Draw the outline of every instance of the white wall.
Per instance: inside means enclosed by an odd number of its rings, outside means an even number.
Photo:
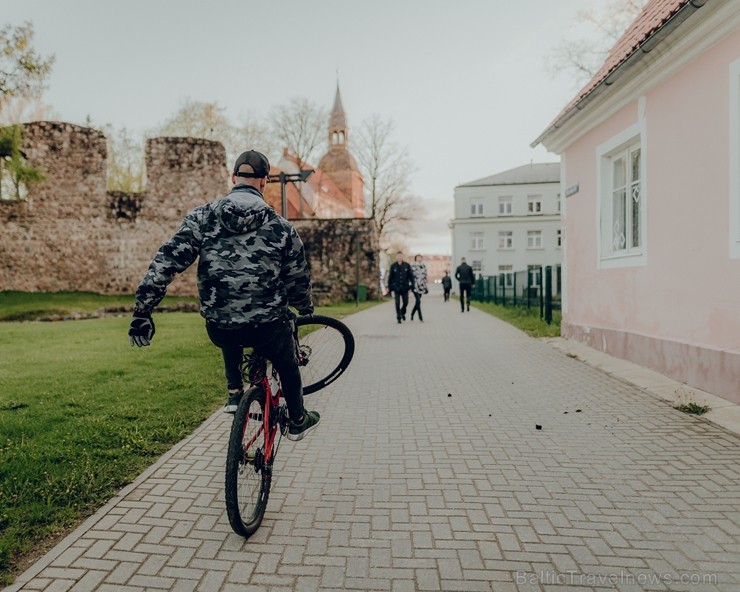
[[[559,265],[561,261],[561,250],[557,245],[557,233],[561,225],[558,208],[559,183],[498,186],[460,187],[455,188],[455,219],[451,222],[453,242],[453,270],[460,262],[463,256],[471,266],[475,260],[480,260],[482,268],[480,272],[483,276],[499,274],[499,265],[511,265],[513,271],[524,271],[530,265]],[[528,214],[528,199],[529,195],[541,195],[542,209],[540,214]],[[513,245],[511,250],[499,249],[499,231],[512,231]],[[512,215],[499,216],[499,197],[512,196]],[[528,248],[528,231],[542,231],[542,249]],[[480,250],[471,250],[471,234],[483,232],[484,248]],[[471,206],[473,202],[483,204],[483,215],[471,215]]]

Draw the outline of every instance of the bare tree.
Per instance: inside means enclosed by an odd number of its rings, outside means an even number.
[[[139,192],[144,189],[145,179],[145,167],[144,142],[142,138],[131,132],[124,127],[116,131],[111,125],[107,125],[103,128],[106,135],[108,151],[108,189],[122,191],[128,193]]]
[[[270,134],[282,144],[281,148],[286,148],[299,159],[301,163],[310,163],[325,146],[326,125],[328,118],[327,111],[316,104],[305,98],[294,97],[286,104],[277,106],[272,109],[269,118]]]
[[[181,136],[201,138],[224,142],[232,139],[234,132],[234,126],[224,113],[225,109],[216,103],[202,102],[187,99],[181,102],[180,106],[173,116],[152,131],[159,135]]]
[[[16,95],[8,97],[4,100],[0,101],[0,125],[10,125],[18,123],[35,121],[52,120],[59,119],[59,115],[50,105],[46,104],[38,97]]]
[[[0,29],[0,103],[12,96],[38,96],[43,90],[54,60],[54,55],[44,58],[33,49],[32,44],[34,35],[33,26],[29,21],[20,26],[16,27],[7,24]]]
[[[628,27],[640,13],[647,0],[611,0],[599,10],[580,11],[577,16],[577,21],[589,27],[590,33],[579,39],[563,39],[546,59],[546,66],[553,77],[566,73],[573,77],[574,86],[580,88],[594,76],[606,59],[610,50]]]
[[[41,97],[55,57],[42,58],[32,48],[34,32],[30,22],[14,28],[9,25],[0,28],[0,125],[10,125],[27,121],[35,121],[58,117],[51,107],[42,102]]]
[[[181,102],[180,106],[173,116],[168,119],[161,125],[149,131],[147,135],[154,136],[179,136],[201,138],[220,142],[224,145],[227,155],[227,161],[233,161],[241,151],[240,130],[229,118],[225,113],[225,108],[220,106],[215,102],[201,102],[187,99]]]
[[[356,136],[356,157],[365,181],[367,215],[375,220],[379,232],[381,249],[399,238],[396,234],[406,222],[418,217],[418,201],[410,192],[410,178],[415,169],[405,149],[391,140],[394,126],[392,119],[384,119],[377,115],[373,115],[361,123]],[[404,233],[408,237],[408,230],[404,227]]]
[[[45,58],[36,53],[32,45],[34,33],[32,24],[28,22],[21,26],[15,27],[7,25],[0,28],[0,125],[5,125],[0,130],[0,199],[8,199],[19,200],[25,197],[28,185],[43,181],[44,177],[41,172],[28,165],[22,150],[22,126],[16,125],[22,117],[23,108],[35,101],[39,101],[54,60],[53,56]]]
[[[253,114],[249,114],[241,116],[239,125],[235,128],[235,139],[237,155],[243,151],[253,149],[262,152],[272,161],[280,157],[280,149],[276,144],[276,140],[272,135],[269,126],[261,121]]]

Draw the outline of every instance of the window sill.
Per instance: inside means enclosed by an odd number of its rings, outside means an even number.
[[[543,251],[545,250],[544,247],[527,247],[526,251]]]
[[[646,253],[644,251],[637,253],[628,253],[611,255],[606,257],[601,257],[598,267],[608,269],[613,268],[637,267],[646,265]]]

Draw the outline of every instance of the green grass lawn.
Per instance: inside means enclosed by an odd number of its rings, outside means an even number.
[[[472,302],[472,305],[481,310],[499,318],[513,325],[533,337],[551,337],[560,336],[560,331],[561,315],[560,311],[553,311],[552,325],[548,325],[544,320],[539,318],[539,307],[535,307],[528,309],[525,307],[506,307],[492,303]]]
[[[109,499],[175,443],[185,437],[224,402],[225,388],[220,351],[208,341],[202,317],[193,313],[154,314],[157,330],[152,347],[130,348],[127,336],[129,316],[54,323],[0,323],[0,584],[8,583],[24,555],[55,535],[69,530]],[[45,310],[58,305],[57,294],[47,299],[31,295],[21,299],[29,309]],[[339,317],[357,312],[354,302],[316,309],[316,313]],[[78,310],[72,295],[66,295],[72,309]],[[360,310],[376,304],[369,302],[360,304]],[[131,297],[121,297],[130,304]]]
[[[50,315],[62,315],[76,313],[91,313],[109,307],[119,307],[123,306],[133,308],[134,299],[132,295],[106,295],[83,292],[68,292],[34,293],[11,291],[0,291],[0,321],[18,321],[33,320]],[[197,298],[189,297],[167,296],[162,305],[171,305],[182,302],[196,302]]]

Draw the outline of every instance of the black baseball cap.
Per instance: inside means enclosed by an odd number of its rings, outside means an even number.
[[[235,163],[233,171],[236,176],[247,178],[263,178],[268,176],[270,169],[270,165],[267,157],[263,154],[254,150],[250,150],[240,154]],[[254,173],[242,172],[238,172],[241,165],[248,165],[252,167]]]

